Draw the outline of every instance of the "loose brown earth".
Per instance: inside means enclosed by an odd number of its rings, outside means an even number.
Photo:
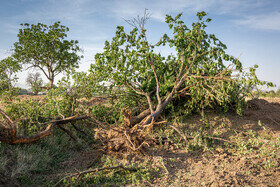
[[[146,156],[125,155],[119,162],[128,163],[132,162],[141,164],[147,162],[152,163],[152,168],[160,168],[160,173],[151,181],[143,181],[142,186],[208,186],[280,186],[280,162],[279,155],[275,160],[275,165],[270,168],[265,168],[264,164],[269,159],[268,156],[259,156],[254,152],[250,153],[240,153],[240,151],[232,149],[231,150],[220,148],[210,151],[199,151],[187,152],[185,148],[181,147],[179,148],[171,144],[160,146],[148,150]],[[241,132],[252,130],[260,134],[270,135],[273,142],[280,144],[280,98],[266,98],[264,99],[256,99],[248,101],[249,108],[244,111],[244,115],[240,117],[234,114],[227,114],[220,120],[226,123],[236,134],[236,139],[245,135]],[[100,157],[102,156],[94,151],[89,151],[79,155],[75,163],[71,162],[75,167],[83,165],[91,165],[93,157]],[[199,115],[187,120],[185,124],[199,123]],[[225,140],[231,135],[229,131],[221,135]],[[210,111],[207,115],[211,118],[215,118],[218,115]],[[269,153],[274,150],[268,150]],[[184,130],[184,127],[179,128]],[[278,154],[280,153],[278,149]]]
[[[142,186],[166,186],[170,185],[175,186],[280,186],[280,149],[280,98],[264,98],[249,100],[248,103],[249,107],[244,112],[242,117],[232,114],[220,115],[210,111],[206,114],[213,123],[224,124],[228,127],[226,128],[219,127],[221,141],[217,144],[227,143],[232,144],[243,142],[250,141],[246,133],[252,130],[260,137],[270,137],[266,139],[257,139],[263,144],[257,147],[252,146],[249,150],[240,150],[233,146],[230,148],[223,146],[217,147],[214,149],[191,151],[187,151],[186,146],[181,146],[168,142],[163,145],[152,146],[148,148],[145,156],[139,154],[135,156],[134,154],[118,155],[110,155],[119,158],[121,163],[150,163],[152,168],[159,168],[159,171],[152,181],[143,181]],[[84,170],[99,162],[100,159],[104,153],[102,153],[96,149],[88,150],[77,154],[76,158],[70,158],[68,162],[63,163],[64,171],[71,172],[75,172],[75,170]],[[183,125],[178,124],[178,128],[185,134],[192,128],[190,124],[200,123],[200,116],[194,116],[190,119],[186,119]],[[278,149],[272,150],[270,144],[278,145]],[[269,160],[273,160],[273,166],[267,165]],[[208,130],[212,133],[218,129]],[[277,155],[272,158],[272,153]],[[265,150],[264,153],[258,150]]]
[[[154,184],[162,186],[173,180],[175,186],[179,185],[202,186],[280,186],[280,159],[278,158],[274,168],[265,169],[260,167],[267,158],[264,157],[260,158],[256,155],[250,153],[243,156],[241,155],[237,155],[221,148],[222,149],[217,149],[211,153],[207,153],[195,152],[188,154],[184,151],[180,150],[158,152],[157,154],[167,161],[166,166],[168,173],[165,178],[156,180]],[[236,130],[241,129],[246,131],[251,129],[256,131],[260,134],[265,133],[272,135],[280,144],[280,98],[267,98],[265,99],[256,99],[248,101],[249,107],[244,113],[244,117],[238,117],[233,114],[228,114],[226,118],[231,126],[231,128]],[[259,126],[259,122],[267,129],[265,130]],[[226,131],[223,137],[229,136]],[[172,157],[173,162],[169,162]]]

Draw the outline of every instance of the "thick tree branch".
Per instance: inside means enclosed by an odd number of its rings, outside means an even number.
[[[35,68],[36,67],[40,69],[49,80],[49,77],[45,71],[42,67],[36,64],[34,64],[30,66],[26,69],[33,68]]]
[[[42,131],[38,133],[28,136],[18,136],[16,130],[14,121],[4,112],[0,109],[0,114],[6,119],[7,119],[11,126],[11,128],[5,128],[0,131],[0,142],[3,142],[9,144],[26,144],[34,142],[39,140],[51,134],[53,130],[54,126],[64,124],[75,121],[89,118],[89,116],[82,116],[78,117],[77,115],[75,116],[69,117],[61,120],[61,119],[51,121],[44,124],[48,124],[48,126]]]
[[[162,102],[159,91],[160,89],[160,84],[158,79],[158,75],[157,75],[153,61],[153,57],[151,56],[149,60],[148,60],[150,64],[154,74],[156,82],[156,95],[158,103],[158,106],[160,106]]]
[[[8,128],[14,129],[15,128],[15,124],[13,120],[3,111],[0,109],[0,113],[8,123],[9,125],[10,126],[5,128]]]

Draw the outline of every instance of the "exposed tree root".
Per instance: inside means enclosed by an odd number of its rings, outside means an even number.
[[[132,127],[126,126],[127,125],[120,127],[112,127],[114,128],[107,127],[107,129],[103,128],[95,129],[96,131],[95,138],[101,140],[103,147],[104,151],[123,152],[138,152],[145,153],[144,149],[146,146],[150,146],[150,144],[154,141],[148,137],[152,128],[155,123],[153,119],[151,123],[147,125],[137,124]]]

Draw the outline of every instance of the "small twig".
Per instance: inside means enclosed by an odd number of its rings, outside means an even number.
[[[188,144],[188,139],[192,139],[195,137],[187,137],[177,128],[171,124],[169,123],[167,123],[170,127],[176,131],[181,137],[185,139],[186,145]]]
[[[221,138],[217,137],[209,136],[203,136],[206,138],[214,139],[222,141],[236,145],[237,143],[232,141]]]
[[[135,150],[136,149],[134,144],[132,142],[130,138],[127,134],[127,132],[125,129],[124,134],[125,136],[128,141],[131,145],[133,147],[131,147],[134,152]]]
[[[63,127],[62,125],[58,124],[58,127],[63,131],[72,139],[75,141],[77,141],[77,140],[70,131]]]
[[[87,169],[91,168],[93,165],[99,161],[100,161],[101,155],[98,155],[98,156],[94,158],[94,159],[87,167]]]
[[[160,158],[160,163],[161,163],[163,167],[166,172],[167,175],[169,175],[169,172],[167,168],[164,163],[164,161],[162,157],[160,157],[161,159]]]
[[[78,177],[76,178],[80,178],[84,175],[89,173],[93,173],[94,171],[94,175],[95,174],[100,171],[107,170],[109,170],[118,169],[118,168],[130,171],[137,171],[137,169],[136,168],[132,168],[126,167],[121,164],[120,165],[111,167],[96,168],[91,170],[88,170],[72,174],[69,175],[64,177],[55,184],[54,187],[57,186],[63,181],[68,178],[70,178],[76,176]]]
[[[65,119],[65,117],[62,113],[61,115],[60,109],[58,103],[56,103],[57,109],[58,114],[63,118],[61,119]]]
[[[89,118],[88,119],[88,120],[100,126],[105,129],[106,129],[106,124],[105,123],[98,120],[93,117]]]
[[[51,123],[56,123],[56,122],[60,124],[64,124],[75,121],[86,119],[90,119],[90,116],[84,115],[85,116],[80,116],[79,118],[78,113],[77,115],[69,117],[64,119],[60,119],[52,120],[48,122],[43,123],[40,125],[45,125]]]
[[[76,126],[74,122],[71,122],[72,127],[73,126],[75,130],[85,135],[88,135],[86,132],[80,129]]]
[[[280,126],[280,122],[279,124],[277,121],[270,117],[268,117],[269,119],[275,123]],[[272,129],[268,128],[273,134],[275,134]]]
[[[76,100],[76,98],[74,96],[73,99],[71,109],[71,115],[74,115],[75,109],[74,104],[75,106]]]

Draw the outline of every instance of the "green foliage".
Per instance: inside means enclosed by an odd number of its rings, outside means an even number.
[[[121,169],[107,170],[101,171],[97,173],[90,173],[85,175],[78,180],[76,177],[72,177],[70,181],[64,180],[64,185],[80,186],[93,185],[112,186],[110,185],[118,186],[122,186],[128,184],[136,185],[140,185],[145,181],[150,181],[153,177],[154,173],[156,172],[155,169],[149,167],[145,167],[145,165],[141,164],[137,166],[132,163],[128,165],[125,167],[134,168],[136,169],[136,171],[130,171]],[[103,163],[102,167],[111,167],[116,166],[118,165],[117,160],[108,156],[103,156],[101,160]]]
[[[29,100],[23,101],[18,101],[6,106],[5,112],[14,120],[19,119],[18,124],[18,134],[22,134],[27,135],[35,133],[40,131],[46,127],[40,124],[55,118],[55,116],[56,108],[48,104],[43,103],[43,101],[38,101],[30,99]]]
[[[102,104],[97,104],[99,105],[92,106],[90,109],[90,113],[97,119],[101,121],[106,121],[111,124],[115,124],[114,123],[119,121],[121,116],[120,117],[120,112],[117,108],[110,106],[105,106]]]
[[[71,156],[70,151],[72,147],[73,150],[73,144],[69,143],[67,135],[55,133],[55,135],[41,141],[40,143],[28,145],[14,145],[0,144],[0,173],[4,174],[7,177],[14,181],[18,180],[21,185],[29,185],[36,186],[39,184],[41,185],[48,182],[49,179],[39,177],[38,173],[39,174],[44,176],[48,174],[57,172],[58,169],[60,169],[61,163],[67,160]]]
[[[273,91],[275,90],[265,91],[261,90],[257,89],[259,90],[253,92],[253,96],[258,97],[280,97],[280,88],[277,89],[279,90]]]
[[[31,99],[24,101],[18,101],[20,100],[14,102],[9,105],[7,105],[5,110],[8,115],[13,119],[18,121],[18,134],[30,135],[43,130],[46,126],[41,124],[59,117],[61,118],[64,117],[69,117],[73,115],[77,105],[73,99],[74,97],[65,92],[60,94],[59,89],[51,89],[47,94],[46,99],[39,101]]]
[[[61,92],[66,92],[70,93],[77,98],[85,98],[89,99],[96,95],[98,95],[106,93],[106,87],[99,85],[97,81],[98,77],[95,77],[90,74],[83,72],[67,71],[66,76],[65,76],[59,81],[58,86]]]
[[[79,79],[80,77],[84,77],[82,73],[78,73],[73,75],[75,79],[74,85],[71,84],[70,73],[69,71],[66,77],[65,77],[59,82],[57,87],[52,89],[48,91],[44,99],[39,101],[31,98],[30,99],[21,101],[18,99],[9,105],[7,105],[5,110],[8,115],[13,119],[18,119],[18,133],[26,135],[32,134],[40,131],[46,127],[41,124],[57,118],[66,118],[74,115],[78,113],[82,115],[83,114],[89,111],[89,107],[82,107],[83,102],[77,99],[84,99],[84,97],[91,97],[93,93],[84,91],[91,86],[88,86],[84,79]],[[115,116],[111,115],[111,119],[115,119]],[[98,109],[98,110],[102,111],[102,108]],[[101,114],[105,112],[96,113]],[[91,79],[86,79],[89,81]]]
[[[117,27],[116,36],[113,38],[111,44],[107,41],[105,42],[104,53],[100,53],[96,54],[95,59],[96,63],[91,65],[91,71],[96,77],[100,77],[98,81],[105,83],[105,81],[110,83],[109,88],[113,93],[117,86],[123,87],[122,88],[125,93],[129,88],[128,84],[134,83],[139,85],[139,89],[143,89],[145,91],[150,91],[154,87],[151,85],[155,85],[152,72],[147,61],[148,56],[145,52],[148,44],[144,39],[144,35],[139,33],[137,29],[133,29],[128,35],[124,31],[124,27],[119,26]],[[163,66],[162,59],[164,58],[159,55],[154,54],[151,52],[157,60],[159,66]],[[145,33],[145,29],[143,32]]]
[[[267,84],[258,79],[255,73],[257,66],[250,68],[250,72],[245,72],[241,63],[238,59],[224,52],[228,48],[213,34],[207,34],[205,30],[207,24],[211,19],[205,19],[206,13],[204,12],[197,13],[198,21],[192,24],[190,28],[180,19],[181,13],[174,18],[167,14],[166,21],[173,33],[170,37],[165,33],[155,45],[149,43],[146,36],[145,21],[140,22],[139,27],[136,27],[128,33],[125,32],[124,27],[118,26],[115,35],[111,41],[105,41],[104,52],[95,55],[95,64],[92,64],[90,72],[100,84],[107,84],[111,95],[117,94],[116,90],[121,89],[125,94],[132,93],[137,93],[142,101],[148,94],[153,102],[149,105],[155,104],[157,109],[161,104],[158,97],[163,98],[163,103],[170,94],[174,100],[166,107],[174,111],[179,110],[185,113],[197,112],[209,107],[216,108],[226,111],[233,108],[240,115],[245,102],[245,98],[253,86]],[[170,48],[176,50],[176,56],[171,55],[164,57],[159,53],[154,52],[154,48],[164,46],[168,44]],[[157,96],[157,90],[159,90],[159,96]],[[137,107],[136,103],[131,106]]]
[[[14,87],[14,84],[17,80],[17,78],[14,74],[21,70],[21,67],[18,62],[16,62],[12,57],[8,57],[0,61],[0,95],[7,99],[11,100],[11,98],[17,94],[18,89]]]
[[[76,54],[80,51],[77,40],[66,40],[67,34],[65,33],[69,31],[69,28],[60,24],[59,20],[52,25],[48,26],[41,23],[31,25],[27,23],[21,25],[25,28],[19,29],[18,40],[14,45],[14,53],[13,55],[17,61],[22,63],[28,65],[28,68],[36,68],[43,72],[50,82],[50,88],[52,88],[54,77],[60,73],[73,68],[77,68],[79,61],[81,57]]]

